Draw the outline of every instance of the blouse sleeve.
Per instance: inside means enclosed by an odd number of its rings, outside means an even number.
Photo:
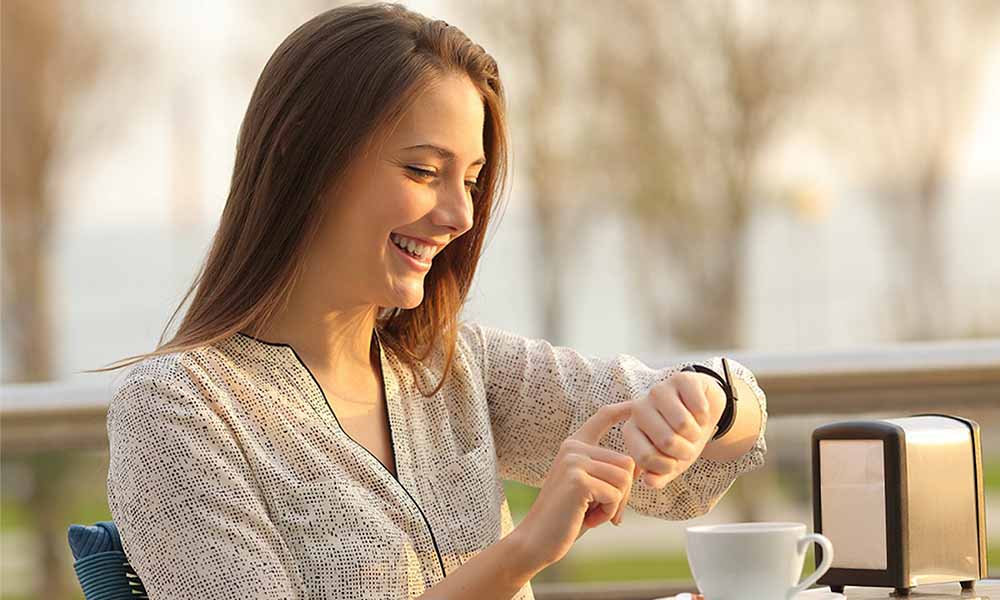
[[[124,551],[152,599],[298,599],[299,578],[289,551],[272,522],[249,465],[214,403],[199,393],[188,375],[174,375],[180,367],[175,366],[170,375],[131,375],[118,390],[109,406],[107,424],[110,446],[110,460],[107,483],[110,511],[121,535]]]
[[[480,358],[494,439],[502,477],[536,487],[541,486],[563,441],[579,428],[602,405],[641,398],[656,384],[693,362],[686,362],[660,369],[650,368],[634,357],[624,354],[609,358],[586,357],[571,348],[551,345],[547,340],[526,338],[497,328],[467,322],[462,325],[462,336]],[[699,458],[682,474],[661,489],[650,488],[636,481],[628,505],[641,514],[674,520],[690,519],[708,513],[722,497],[739,475],[762,467],[765,453],[766,398],[749,369],[728,357],[732,374],[745,380],[754,391],[762,413],[762,427],[755,444],[747,453],[728,462]],[[620,423],[614,426],[602,440],[601,445],[627,454]],[[722,372],[721,357],[696,362]]]

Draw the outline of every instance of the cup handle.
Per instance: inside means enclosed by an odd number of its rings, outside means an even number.
[[[790,591],[788,598],[792,598],[812,585],[822,577],[831,566],[834,554],[832,544],[829,539],[821,534],[815,533],[810,533],[799,539],[797,543],[797,549],[799,553],[804,552],[806,548],[810,543],[814,542],[821,546],[823,551],[823,558],[820,564],[815,571]]]

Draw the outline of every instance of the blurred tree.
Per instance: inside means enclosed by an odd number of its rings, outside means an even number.
[[[661,338],[671,337],[688,349],[741,346],[748,231],[759,184],[758,165],[774,138],[789,125],[796,106],[817,89],[829,32],[819,26],[828,3],[780,2],[766,5],[732,2],[628,0],[614,3],[490,2],[477,5],[478,18],[501,43],[503,70],[525,78],[513,80],[512,121],[521,125],[516,136],[520,156],[515,172],[526,169],[540,253],[537,266],[547,337],[561,334],[562,272],[570,254],[567,242],[583,241],[586,226],[598,223],[602,216],[624,217],[632,229],[627,241],[634,292],[644,308],[643,321]],[[753,520],[753,502],[745,498],[744,513]]]
[[[52,329],[47,282],[50,235],[53,223],[53,202],[48,185],[53,163],[57,160],[61,118],[92,84],[102,41],[87,26],[64,28],[63,11],[67,9],[62,3],[6,0],[2,3],[3,85],[2,132],[3,140],[3,263],[4,381],[45,381],[52,376]],[[65,460],[49,455],[30,457],[35,479],[30,500],[43,573],[63,573],[65,532],[54,505],[58,496],[50,488],[65,468]],[[66,598],[70,593],[66,577],[44,577],[37,597]]]
[[[53,222],[53,200],[48,185],[58,151],[62,120],[68,110],[94,82],[97,62],[103,44],[95,31],[82,22],[65,28],[63,3],[6,0],[0,5],[2,28],[2,184],[4,381],[44,381],[52,376],[52,328],[47,285],[50,234]],[[46,454],[28,457],[33,477],[29,499],[41,573],[65,574],[65,527],[57,516],[59,492],[51,489],[68,467],[65,457]],[[71,593],[67,576],[39,577],[36,597],[67,598]]]
[[[565,328],[564,314],[565,310],[564,275],[570,254],[567,247],[578,228],[572,222],[570,199],[563,188],[569,156],[553,130],[558,123],[556,112],[560,103],[565,103],[568,98],[560,95],[562,72],[558,46],[560,37],[552,34],[569,12],[565,1],[557,0],[544,3],[519,3],[506,9],[508,15],[518,19],[530,62],[534,82],[522,104],[527,145],[530,155],[524,165],[532,190],[532,208],[535,218],[533,222],[536,228],[537,261],[532,271],[541,301],[543,336],[556,341],[563,339]]]
[[[547,338],[559,339],[563,328],[563,273],[576,243],[604,216],[625,216],[631,228],[628,241],[634,293],[644,309],[644,319],[659,337],[676,339],[685,349],[736,347],[741,343],[748,227],[758,180],[758,163],[775,137],[788,125],[796,104],[816,89],[828,36],[817,24],[828,3],[781,2],[767,5],[719,0],[714,2],[629,0],[615,3],[487,2],[477,5],[476,17],[500,43],[505,71],[525,78],[514,80],[511,117],[517,127],[517,173],[526,171],[539,253],[535,267]]]
[[[896,319],[899,340],[921,340],[953,336],[974,331],[952,308],[945,261],[949,240],[945,239],[949,180],[953,176],[962,142],[969,132],[988,51],[1000,35],[1000,2],[993,0],[964,0],[956,3],[931,0],[888,0],[876,3],[858,2],[848,4],[855,25],[844,61],[837,74],[839,94],[830,100],[838,105],[829,114],[835,139],[850,161],[857,165],[877,194],[877,204],[887,235],[892,280],[891,317]]]
[[[509,118],[514,133],[513,180],[527,182],[526,198],[533,218],[535,254],[531,270],[542,316],[541,335],[557,344],[564,339],[567,294],[565,288],[569,259],[584,240],[583,230],[591,220],[586,201],[588,180],[577,166],[579,146],[584,134],[574,123],[580,116],[581,89],[586,89],[586,84],[578,79],[589,75],[569,66],[573,58],[566,53],[575,51],[574,36],[581,33],[582,15],[591,10],[591,5],[564,0],[542,2],[485,0],[474,5],[457,4],[457,8],[469,10],[469,21],[484,28],[498,46],[490,49],[498,61],[508,90]]]
[[[4,375],[4,381],[35,381],[47,379],[51,373],[51,323],[47,293],[47,245],[52,223],[51,199],[46,187],[59,133],[60,118],[69,103],[93,82],[94,53],[83,47],[80,52],[67,52],[59,4],[12,0],[2,4],[3,83],[2,88],[2,182]]]
[[[52,180],[60,162],[77,149],[71,142],[68,128],[80,100],[94,89],[107,48],[108,33],[81,4],[68,2],[35,2],[28,0],[6,0],[0,5],[2,28],[2,215],[4,381],[44,381],[53,377],[53,329],[49,303],[48,266],[51,237],[56,214]],[[63,476],[74,468],[71,455],[44,453],[20,457],[5,456],[3,461],[24,460],[32,475],[27,491],[39,571],[47,575],[37,579],[36,597],[64,598],[72,596],[72,570],[67,566],[66,524],[60,511],[64,501]],[[87,142],[98,134],[99,125],[75,140]]]
[[[632,241],[635,288],[645,307],[646,319],[660,335],[674,338],[686,349],[732,348],[742,346],[742,316],[745,299],[749,227],[760,185],[759,164],[777,136],[794,123],[795,108],[817,89],[829,33],[817,25],[828,3],[779,2],[766,4],[723,1],[702,2],[630,0],[610,7],[598,17],[607,30],[592,59],[599,74],[597,92],[604,97],[603,110],[614,113],[601,135],[603,168],[616,174],[607,193],[618,196],[635,231]]]

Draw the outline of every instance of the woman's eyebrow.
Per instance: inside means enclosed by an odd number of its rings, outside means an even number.
[[[453,161],[456,159],[456,155],[448,149],[432,144],[419,144],[402,149],[405,150],[430,150],[434,152],[444,159],[449,161]],[[485,156],[482,156],[469,166],[473,166],[485,164],[486,160]]]

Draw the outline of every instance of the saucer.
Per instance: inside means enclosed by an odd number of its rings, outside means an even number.
[[[809,590],[801,592],[794,597],[793,600],[844,600],[845,596],[843,594],[831,592],[828,586]],[[677,596],[665,597],[654,599],[655,600],[691,600],[691,594],[684,593]]]

